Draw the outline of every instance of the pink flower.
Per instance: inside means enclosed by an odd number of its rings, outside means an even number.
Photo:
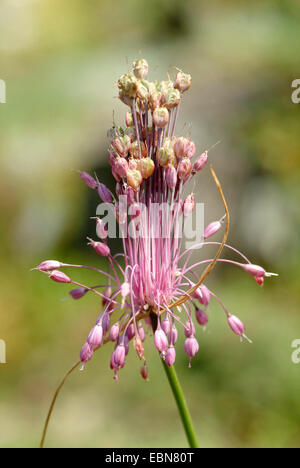
[[[110,359],[110,366],[117,381],[119,372],[123,367],[131,345],[144,362],[140,372],[143,379],[148,380],[148,369],[145,361],[143,341],[146,337],[145,329],[154,328],[154,344],[167,366],[173,366],[176,356],[175,346],[178,336],[177,326],[184,326],[185,337],[184,350],[190,360],[198,353],[199,345],[195,337],[197,331],[195,325],[205,326],[209,320],[206,312],[198,307],[195,299],[206,309],[212,300],[216,300],[225,313],[231,330],[240,337],[245,337],[245,326],[237,317],[231,314],[218,296],[199,281],[204,267],[212,262],[212,258],[205,258],[206,245],[217,245],[221,243],[206,241],[221,229],[225,217],[206,226],[201,242],[185,250],[181,235],[184,224],[188,224],[187,215],[191,215],[198,201],[190,191],[199,183],[198,174],[206,166],[208,159],[207,151],[196,157],[196,144],[184,136],[176,135],[176,125],[180,101],[191,85],[191,76],[181,71],[177,73],[175,79],[151,82],[145,80],[148,70],[148,63],[143,59],[137,59],[133,65],[132,72],[122,75],[117,82],[120,100],[127,106],[124,127],[114,125],[108,132],[108,158],[112,176],[116,181],[115,195],[102,183],[85,172],[80,172],[80,176],[89,187],[96,189],[102,202],[110,204],[122,235],[122,252],[112,255],[109,245],[109,226],[107,220],[98,216],[96,223],[97,235],[103,242],[89,241],[96,253],[103,257],[100,263],[107,262],[109,268],[99,269],[99,258],[94,266],[61,263],[55,260],[43,261],[36,269],[48,275],[54,282],[71,283],[76,287],[69,293],[73,299],[83,298],[88,291],[98,299],[99,306],[103,308],[80,353],[81,362],[85,364],[92,358],[94,349],[107,342],[115,346]],[[220,257],[216,260],[225,267],[228,263],[243,269],[262,285],[265,279],[273,274],[252,263],[236,249],[226,244],[224,251],[232,252],[240,257],[240,261]],[[73,281],[61,271],[61,267],[75,269],[88,269],[96,278],[94,287]],[[202,257],[191,261],[193,251],[200,247],[197,254]],[[190,290],[196,282],[198,286],[192,295]],[[174,307],[178,298],[182,306]],[[194,325],[193,309],[196,320]],[[153,205],[158,209],[153,212]]]

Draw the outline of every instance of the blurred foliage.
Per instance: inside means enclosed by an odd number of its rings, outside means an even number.
[[[100,178],[109,184],[106,157],[106,134],[114,109],[117,122],[123,123],[124,108],[117,100],[113,83],[127,68],[126,62],[144,54],[154,70],[154,77],[173,73],[175,65],[193,74],[193,85],[182,106],[178,131],[190,129],[199,152],[222,140],[210,154],[227,196],[232,214],[231,241],[257,262],[280,273],[280,278],[266,282],[264,289],[259,289],[251,278],[236,273],[231,267],[218,267],[208,283],[224,300],[230,310],[244,320],[254,345],[241,345],[230,332],[216,304],[211,305],[208,333],[199,332],[200,351],[192,370],[188,369],[182,346],[178,346],[178,370],[191,407],[202,446],[241,447],[298,447],[300,438],[299,366],[291,363],[291,342],[299,336],[299,276],[300,272],[299,213],[300,161],[299,117],[300,107],[291,102],[291,82],[299,77],[300,57],[298,52],[300,9],[299,0],[210,1],[130,0],[125,2],[102,0],[2,0],[0,7],[0,78],[7,82],[7,105],[0,104],[0,206],[2,217],[0,236],[2,294],[0,298],[1,321],[0,336],[7,344],[7,365],[0,365],[1,385],[0,410],[0,446],[5,447],[36,446],[51,395],[60,377],[74,361],[100,307],[91,295],[79,302],[59,300],[68,296],[68,287],[50,284],[44,276],[28,270],[43,259],[54,258],[93,265],[99,261],[86,246],[85,238],[95,230],[89,217],[94,216],[97,200],[80,181],[74,170],[96,170]],[[183,446],[185,439],[167,383],[150,338],[145,344],[151,379],[147,385],[139,378],[139,363],[132,352],[118,384],[113,382],[108,363],[110,348],[100,350],[84,373],[74,373],[58,401],[49,433],[48,446],[115,446],[142,447]],[[201,177],[196,199],[205,201],[207,223],[223,213],[215,188],[206,171]],[[76,271],[76,279],[90,284],[95,281],[94,275]]]

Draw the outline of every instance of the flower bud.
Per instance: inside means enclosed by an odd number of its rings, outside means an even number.
[[[114,140],[114,145],[117,151],[120,155],[124,157],[127,156],[128,153],[131,146],[131,140],[129,136],[128,135],[124,135],[119,137]]]
[[[112,203],[113,199],[112,198],[111,192],[109,190],[104,184],[100,183],[99,183],[97,187],[97,189],[99,196],[105,204],[106,203]]]
[[[53,270],[50,275],[49,278],[56,282],[63,283],[71,283],[71,280],[67,275],[62,272],[58,270]]]
[[[61,267],[62,265],[59,261],[51,260],[46,260],[48,261],[43,261],[40,265],[34,268],[34,270],[38,270],[44,272],[55,270]]]
[[[130,187],[135,191],[138,191],[140,186],[142,183],[143,179],[141,174],[140,171],[136,170],[130,170],[130,168],[127,172],[127,182]]]
[[[190,320],[188,320],[185,325],[185,327],[184,332],[186,337],[188,338],[195,335],[195,327],[192,321]]]
[[[147,155],[147,149],[144,143],[145,142],[142,142],[134,141],[131,146],[130,150],[130,154],[133,158],[138,159],[141,157],[146,157]]]
[[[139,97],[141,101],[147,101],[149,97],[149,91],[148,87],[147,87],[145,82],[141,81],[139,81],[137,87],[137,93],[138,99]]]
[[[119,367],[123,367],[125,363],[125,348],[124,344],[121,344],[117,346],[114,352],[114,360],[115,364]]]
[[[109,336],[109,338],[111,341],[115,341],[119,338],[120,330],[120,326],[118,322],[116,322],[111,328]]]
[[[185,179],[190,175],[192,168],[192,164],[189,158],[184,158],[180,161],[178,169],[178,175],[179,179]]]
[[[186,157],[190,158],[190,160],[194,156],[196,151],[196,147],[194,142],[190,141],[189,144],[189,145],[186,152]]]
[[[103,312],[100,316],[100,320],[98,320],[98,323],[102,325],[103,333],[104,336],[108,331],[110,327],[110,316],[108,312]]]
[[[138,159],[134,159],[132,156],[128,161],[128,165],[130,170],[138,170]]]
[[[152,111],[153,111],[159,107],[162,99],[162,94],[156,90],[151,90],[149,96],[149,104]]]
[[[207,307],[209,305],[210,301],[210,292],[208,288],[204,285],[202,283],[196,290],[193,295],[193,297],[197,299],[201,304]]]
[[[129,341],[135,336],[135,327],[133,323],[131,323],[128,327],[126,331],[126,335]]]
[[[127,127],[130,127],[134,125],[133,122],[133,117],[131,112],[126,112],[125,118],[125,122]]]
[[[153,173],[155,169],[155,165],[153,161],[150,157],[146,157],[139,160],[138,161],[138,170],[140,171],[143,178],[144,179],[148,179]]]
[[[166,178],[166,182],[167,186],[171,189],[173,189],[176,187],[177,181],[177,172],[174,166],[170,166],[170,164],[166,169],[165,174]]]
[[[133,62],[133,72],[134,74],[137,78],[142,80],[147,76],[148,72],[148,64],[146,60],[144,59],[138,59]]]
[[[138,356],[140,359],[143,358],[144,354],[144,348],[142,342],[142,341],[139,335],[136,335],[134,338],[133,344]]]
[[[96,232],[98,237],[103,240],[107,239],[108,235],[108,229],[106,225],[100,218],[96,218]]]
[[[103,308],[109,301],[110,303],[110,299],[112,294],[112,289],[110,285],[109,286],[108,285],[103,293],[102,302]]]
[[[174,365],[176,358],[176,352],[174,347],[172,346],[167,349],[165,357],[165,362],[168,367],[169,365],[169,367]]]
[[[135,141],[137,136],[136,132],[136,128],[133,125],[133,121],[132,124],[128,119],[128,123],[131,123],[125,130],[125,135],[127,135],[130,139],[131,143]]]
[[[87,341],[90,346],[92,349],[96,348],[100,346],[103,338],[103,330],[102,326],[98,324],[91,330]]]
[[[180,93],[177,89],[169,88],[164,95],[164,105],[166,108],[170,110],[171,109],[178,106],[179,103],[181,98]]]
[[[172,324],[169,318],[167,317],[165,317],[163,321],[161,323],[161,327],[165,334],[168,336],[171,330]]]
[[[140,370],[140,373],[143,379],[147,381],[148,379],[148,369],[146,364],[144,361],[144,363]]]
[[[78,288],[71,290],[69,293],[71,297],[75,300],[77,300],[83,297],[88,291],[88,289],[84,288]]]
[[[177,329],[175,325],[173,325],[171,331],[171,335],[170,340],[171,344],[175,345],[177,341],[178,337],[178,333]]]
[[[138,333],[140,338],[142,342],[145,340],[145,332],[144,327],[140,324],[139,323],[138,329]]]
[[[245,331],[245,327],[244,325],[238,317],[231,315],[229,315],[228,318],[228,323],[232,331],[236,334],[240,336],[243,336]]]
[[[129,186],[128,185],[125,189],[124,194],[126,195],[127,199],[127,203],[130,204],[134,203],[135,198],[135,194],[133,188]]]
[[[101,242],[96,242],[89,238],[88,239],[90,242],[90,244],[99,255],[104,256],[109,256],[110,254],[110,248],[105,244]]]
[[[195,162],[193,166],[193,171],[194,173],[198,172],[202,170],[206,164],[208,159],[208,155],[207,151],[203,153],[202,153]]]
[[[124,95],[125,96],[129,98],[134,98],[136,97],[137,89],[137,85],[138,83],[136,77],[132,74],[125,74],[120,77],[118,81],[118,86],[120,90]]]
[[[191,81],[192,81],[191,75],[184,73],[181,71],[179,71],[176,76],[174,84],[174,88],[178,89],[181,93],[182,93],[189,89],[191,85]]]
[[[160,166],[167,168],[169,164],[172,156],[174,154],[173,149],[167,146],[162,146],[157,153],[157,160]]]
[[[83,364],[84,364],[91,360],[93,355],[93,351],[89,344],[87,343],[85,343],[82,348],[80,352],[80,359]]]
[[[180,138],[176,138],[174,145],[174,152],[177,158],[182,158],[187,157],[188,152],[190,147],[190,140],[184,137],[178,137]]]
[[[221,229],[222,225],[220,221],[216,221],[211,223],[205,228],[203,238],[206,239],[214,235],[215,234]]]
[[[154,336],[154,343],[157,349],[161,352],[165,351],[166,350],[168,346],[168,342],[167,337],[163,330],[160,328],[156,330]]]
[[[197,308],[195,312],[197,323],[198,321],[199,325],[205,326],[208,322],[208,317],[206,313],[202,310]]]
[[[119,98],[124,104],[129,106],[130,108],[132,104],[132,98],[131,98],[124,93],[124,91],[120,90],[119,93]]]
[[[153,115],[153,122],[155,126],[159,128],[163,128],[168,124],[169,120],[169,113],[167,109],[163,107],[158,107],[154,110]]]
[[[97,186],[97,181],[91,176],[86,172],[82,171],[78,171],[80,174],[80,176],[84,181],[90,188],[95,189]]]
[[[192,358],[198,353],[199,349],[199,345],[196,339],[192,336],[185,340],[184,347],[184,349],[188,357]]]
[[[117,157],[115,161],[114,168],[114,170],[117,175],[122,178],[126,177],[128,169],[128,164],[127,160],[123,157]]]
[[[195,207],[195,199],[194,194],[189,194],[191,195],[188,195],[184,202],[183,208],[183,212],[184,216],[189,216],[193,211]]]

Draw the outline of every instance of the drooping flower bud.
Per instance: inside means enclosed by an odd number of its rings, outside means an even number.
[[[103,335],[105,335],[108,331],[110,328],[110,317],[109,313],[105,311],[100,316],[100,320],[98,320],[98,323],[101,324],[103,331]]]
[[[56,282],[63,283],[71,283],[71,279],[65,274],[62,272],[58,270],[53,270],[50,275],[50,279]]]
[[[144,348],[142,342],[142,341],[139,335],[136,335],[134,338],[133,342],[134,346],[135,349],[139,358],[142,359],[144,355]]]
[[[110,255],[110,248],[105,244],[101,242],[96,242],[89,238],[88,239],[90,242],[90,244],[98,254],[105,257]]]
[[[195,173],[200,171],[204,168],[206,164],[208,159],[208,155],[207,151],[203,153],[202,153],[195,162],[193,166],[193,172]]]
[[[165,351],[166,350],[168,346],[168,342],[167,337],[163,330],[160,328],[159,328],[155,331],[154,338],[154,343],[157,349],[161,352]]]
[[[92,349],[96,348],[100,346],[103,338],[103,329],[101,325],[99,324],[96,325],[96,326],[92,328],[88,337],[88,339],[87,341],[90,346]]]
[[[197,308],[195,312],[197,323],[198,321],[199,325],[204,326],[208,323],[208,317],[205,311],[202,310]]]
[[[40,263],[41,264],[36,267],[35,266],[34,270],[38,270],[44,272],[46,272],[58,269],[62,266],[61,262],[54,260],[47,260]]]
[[[114,361],[117,366],[122,367],[124,366],[125,362],[125,348],[124,344],[121,344],[117,346],[114,352]]]
[[[141,375],[144,380],[148,381],[148,369],[145,361],[142,367],[141,366],[140,373]]]
[[[207,307],[209,305],[210,299],[210,292],[208,288],[205,285],[201,284],[196,290],[193,295],[193,297],[197,299],[200,303]]]
[[[192,164],[189,158],[183,158],[180,162],[178,168],[178,175],[179,179],[186,179],[189,175],[191,172],[192,168]]]
[[[165,317],[163,321],[161,323],[161,327],[165,334],[168,336],[171,330],[172,324],[169,318],[167,317]]]
[[[241,267],[248,273],[254,277],[257,282],[265,277],[277,276],[279,276],[275,273],[266,272],[266,270],[260,266],[258,265],[247,263],[249,264],[240,264]]]
[[[192,321],[190,320],[188,320],[185,325],[185,327],[184,332],[186,337],[188,338],[195,335],[195,327]]]
[[[84,288],[78,288],[71,290],[69,293],[71,297],[75,300],[78,300],[84,296],[88,291],[88,289]]]
[[[190,140],[184,137],[177,137],[174,144],[174,152],[177,158],[183,158],[187,157],[188,152],[190,145]]]
[[[174,84],[174,88],[178,89],[181,93],[182,93],[189,89],[191,85],[191,81],[192,81],[191,75],[184,73],[181,71],[179,71],[176,76]]]
[[[135,327],[133,323],[131,323],[128,327],[126,331],[126,335],[129,341],[135,336]]]
[[[199,349],[199,345],[197,340],[192,336],[185,340],[184,347],[185,351],[188,356],[188,357],[192,358],[198,353]]]
[[[155,165],[153,160],[149,157],[146,157],[139,160],[138,161],[138,170],[140,171],[143,178],[144,179],[148,179],[153,173],[155,169]]]
[[[169,365],[169,367],[174,365],[176,358],[176,352],[174,347],[172,346],[167,349],[165,357],[165,362],[168,367]]]
[[[144,59],[138,59],[133,62],[133,72],[134,74],[137,78],[142,80],[147,76],[148,72],[148,62]]]
[[[83,364],[84,364],[91,360],[93,356],[93,350],[87,342],[83,345],[83,346],[80,352],[80,359]]]
[[[145,340],[145,332],[144,328],[141,323],[140,323],[138,327],[138,333],[140,338],[142,342]]]
[[[242,321],[237,317],[233,315],[229,314],[228,317],[228,323],[230,327],[233,332],[241,337],[246,337],[244,333],[245,331],[245,327]]]
[[[171,189],[173,189],[176,187],[177,181],[177,172],[174,166],[168,166],[166,169],[165,176],[166,174],[166,182],[167,186]]]
[[[98,185],[96,180],[86,172],[82,171],[78,171],[80,174],[80,176],[89,187],[93,189],[96,189],[97,185]]]
[[[129,169],[127,172],[127,182],[130,187],[135,191],[138,191],[143,180],[142,176],[139,170],[133,170]]]
[[[113,325],[112,325],[109,336],[109,338],[111,341],[115,341],[119,338],[120,330],[120,326],[118,322],[117,322]]]
[[[177,341],[178,337],[178,332],[176,327],[175,324],[172,327],[171,331],[170,342],[171,344],[175,345]]]
[[[169,114],[168,110],[164,107],[158,107],[154,110],[153,115],[153,122],[155,126],[159,128],[163,128],[168,124],[169,120]]]
[[[112,203],[113,199],[111,193],[107,187],[104,184],[100,183],[99,183],[97,187],[97,189],[99,196],[105,204],[106,203]]]

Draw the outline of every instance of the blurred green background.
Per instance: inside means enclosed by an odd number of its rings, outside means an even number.
[[[127,62],[143,55],[150,63],[152,78],[163,79],[174,64],[193,75],[193,88],[184,96],[177,133],[189,127],[199,152],[222,140],[209,154],[228,198],[232,219],[230,241],[258,263],[281,275],[259,288],[251,277],[226,265],[218,266],[207,283],[245,323],[253,344],[242,343],[231,333],[217,304],[211,304],[209,329],[205,334],[199,329],[200,351],[190,371],[183,350],[183,336],[177,348],[177,367],[194,419],[201,447],[300,447],[300,366],[291,362],[292,341],[300,337],[299,297],[300,249],[299,235],[300,155],[299,122],[300,106],[291,102],[291,82],[300,76],[300,5],[298,0],[205,1],[83,0],[2,0],[0,6],[0,77],[7,83],[7,104],[0,104],[0,160],[1,254],[0,337],[7,342],[7,365],[0,364],[0,447],[37,447],[47,409],[55,387],[66,370],[77,360],[79,351],[99,311],[99,301],[90,295],[78,302],[67,299],[69,287],[49,282],[44,275],[29,270],[41,261],[50,258],[96,265],[99,260],[86,245],[86,235],[94,235],[94,224],[89,218],[94,215],[98,199],[80,180],[74,169],[96,171],[108,183],[106,130],[111,124],[113,110],[118,123],[123,124],[125,107],[118,102],[113,82],[128,69]],[[151,382],[145,383],[139,376],[140,363],[132,351],[118,383],[114,382],[108,365],[110,346],[100,350],[84,372],[74,372],[59,398],[49,430],[47,447],[185,447],[186,441],[160,362],[149,337],[145,343]],[[206,223],[221,217],[223,210],[215,187],[207,170],[198,177],[197,200],[205,202]],[[93,274],[76,272],[76,279],[92,284],[96,280]]]

